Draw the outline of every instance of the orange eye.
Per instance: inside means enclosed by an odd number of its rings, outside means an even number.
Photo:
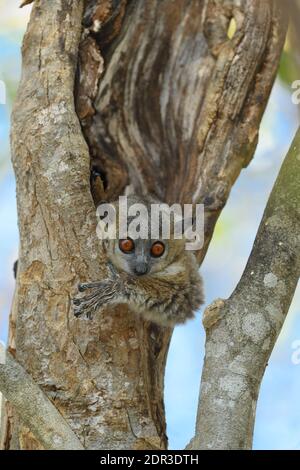
[[[134,241],[129,238],[127,239],[120,240],[119,245],[120,250],[125,253],[129,253],[133,251],[134,249]]]
[[[163,243],[158,241],[153,244],[151,248],[151,255],[154,257],[158,257],[162,256],[165,250],[165,247]]]

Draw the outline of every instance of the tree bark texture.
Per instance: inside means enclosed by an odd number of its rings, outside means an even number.
[[[205,206],[205,244],[199,255],[199,263],[203,259],[213,232],[214,226],[237,176],[252,158],[256,146],[260,121],[272,87],[285,37],[286,25],[282,7],[273,0],[227,0],[215,2],[211,0],[164,0],[128,1],[38,0],[34,3],[23,47],[23,73],[12,117],[12,157],[16,176],[20,242],[18,276],[11,318],[10,350],[56,407],[85,447],[89,449],[148,448],[166,448],[167,442],[163,398],[164,369],[172,331],[141,320],[122,307],[107,311],[91,321],[73,318],[70,300],[79,281],[100,279],[106,275],[105,259],[96,236],[95,202],[114,199],[124,192],[126,185],[132,185],[136,192],[149,192],[168,202],[203,202]],[[9,409],[3,445],[7,448],[41,448],[42,444],[24,425],[13,410]],[[227,33],[232,22],[236,30],[233,36]],[[90,167],[98,171],[90,180]]]
[[[265,210],[249,260],[241,279],[234,292],[228,300],[218,300],[206,309],[203,320],[206,331],[206,354],[203,372],[196,430],[196,435],[191,445],[193,449],[251,449],[257,400],[261,381],[276,340],[281,330],[296,289],[300,272],[300,131],[299,129],[283,164]]]
[[[9,352],[5,352],[3,345],[0,342],[0,389],[3,394],[18,411],[19,415],[22,416],[22,422],[26,424],[39,441],[45,448],[55,450],[62,450],[67,448],[71,450],[84,450],[83,446],[76,435],[70,428],[60,413],[20,364],[15,360]]]

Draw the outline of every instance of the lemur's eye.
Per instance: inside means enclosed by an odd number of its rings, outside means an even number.
[[[165,250],[165,246],[162,242],[158,241],[154,243],[153,244],[151,248],[151,255],[154,257],[158,257],[162,256]]]
[[[134,250],[135,246],[133,240],[129,238],[121,240],[120,239],[119,246],[120,250],[125,253],[130,253]]]

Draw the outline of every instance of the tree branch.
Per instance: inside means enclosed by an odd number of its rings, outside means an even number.
[[[55,449],[60,450],[64,449],[83,450],[83,446],[77,437],[59,412],[25,370],[13,357],[9,352],[6,352],[6,359],[4,364],[2,360],[5,353],[3,345],[0,342],[0,354],[1,358],[0,367],[0,390],[4,395],[16,409],[22,420],[32,432],[45,449]]]
[[[218,300],[205,310],[203,321],[207,333],[206,346],[206,354],[202,378],[196,427],[196,435],[189,447],[193,449],[251,449],[257,400],[261,381],[274,345],[282,327],[298,282],[300,270],[300,132],[299,129],[283,164],[267,205],[250,257],[241,279],[234,292],[228,300]]]
[[[34,2],[23,46],[23,71],[12,119],[12,158],[16,175],[20,244],[18,274],[10,345],[15,344],[17,358],[57,407],[88,449],[140,448],[146,442],[157,448],[166,448],[167,442],[163,395],[164,370],[171,332],[139,319],[122,307],[104,312],[91,322],[74,319],[70,301],[79,281],[99,279],[106,274],[105,256],[96,237],[96,220],[90,185],[90,155],[100,177],[96,178],[106,200],[116,198],[128,184],[170,202],[205,202],[206,212],[205,246],[200,255],[202,260],[218,216],[241,169],[251,158],[255,148],[260,120],[272,86],[284,40],[286,27],[281,8],[273,0],[221,1],[182,1],[174,8],[174,1],[125,2],[69,0],[53,0],[49,2]],[[38,446],[14,423],[14,417],[8,421],[7,449],[16,439],[23,450]],[[87,12],[91,12],[96,32],[101,22],[100,34],[82,35],[82,20],[88,29]],[[236,34],[229,39],[227,32],[232,17],[237,21]],[[74,111],[74,85],[76,75],[75,99],[82,127]],[[110,15],[117,3],[119,15]],[[134,430],[133,436],[128,421],[128,413]],[[78,104],[88,104],[83,113]],[[81,132],[82,128],[89,147],[90,154]]]

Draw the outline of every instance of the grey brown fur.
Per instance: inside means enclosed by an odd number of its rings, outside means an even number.
[[[135,250],[132,254],[123,253],[119,247],[119,239],[106,241],[106,250],[111,276],[103,281],[82,284],[78,285],[80,292],[91,291],[91,293],[77,296],[74,300],[74,313],[77,317],[84,313],[90,317],[95,312],[104,308],[109,305],[126,304],[137,314],[142,316],[146,319],[164,326],[173,326],[179,323],[183,323],[188,319],[193,317],[195,312],[203,302],[203,295],[202,280],[198,271],[198,266],[193,252],[185,250],[185,239],[178,240],[171,237],[169,240],[161,239],[165,246],[165,253],[160,258],[154,258],[149,254],[152,242],[149,231],[149,238],[145,240],[141,239],[135,240]],[[132,195],[128,200],[128,205],[138,202],[148,207],[153,200],[140,199]],[[117,210],[118,210],[118,203],[114,203]]]

